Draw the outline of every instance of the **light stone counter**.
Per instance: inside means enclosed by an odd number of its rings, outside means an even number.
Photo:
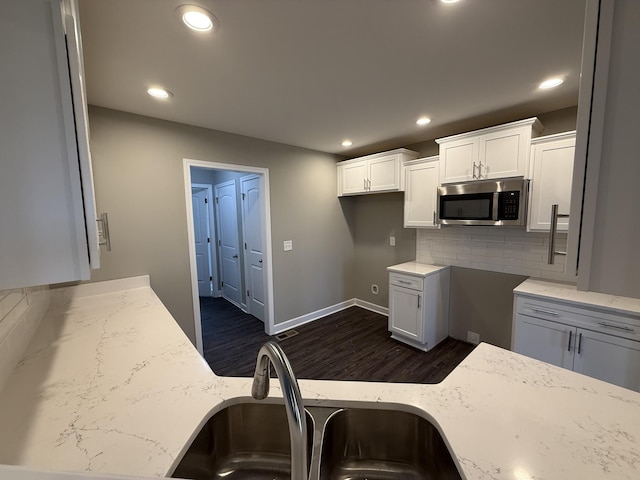
[[[417,276],[425,277],[432,274],[449,268],[448,266],[439,266],[435,265],[425,264],[414,262],[407,262],[395,265],[387,267],[387,271],[399,273],[403,273],[412,275]]]
[[[34,470],[91,471],[104,475],[155,476],[167,474],[204,417],[221,408],[224,400],[249,395],[250,380],[215,377],[143,278],[54,292],[54,306],[39,329],[24,360],[19,364],[0,396],[0,463],[25,465]],[[444,434],[464,476],[469,480],[600,479],[640,479],[640,394],[557,368],[483,343],[439,385],[423,385],[301,380],[300,385],[306,404],[330,404],[358,400],[373,404],[390,403],[396,408],[417,412],[435,422]],[[30,477],[12,467],[0,468],[0,478],[59,479],[55,474],[37,473]],[[272,391],[278,392],[277,382],[272,382]]]
[[[514,294],[524,295],[532,297],[545,298],[558,301],[568,302],[575,305],[580,305],[616,313],[640,315],[640,299],[619,296],[595,292],[578,291],[575,285],[559,283],[533,279],[529,279],[518,285],[514,290]]]

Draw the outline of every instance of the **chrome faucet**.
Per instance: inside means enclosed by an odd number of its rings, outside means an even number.
[[[252,397],[260,401],[267,397],[269,390],[270,365],[273,364],[279,380],[285,403],[288,421],[291,447],[291,480],[303,480],[307,478],[307,428],[304,413],[304,409],[299,387],[290,364],[281,347],[273,341],[268,341],[261,348],[258,353],[252,388]]]

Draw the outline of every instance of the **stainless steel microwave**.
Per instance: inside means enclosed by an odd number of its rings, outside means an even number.
[[[525,225],[526,221],[529,181],[521,177],[476,181],[457,184],[451,184],[443,185],[438,188],[437,201],[437,223],[447,225]]]

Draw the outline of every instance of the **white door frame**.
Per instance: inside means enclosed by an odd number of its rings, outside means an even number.
[[[263,206],[263,240],[265,260],[265,303],[265,332],[270,335],[275,334],[274,319],[273,279],[272,256],[269,170],[265,168],[197,160],[184,158],[183,163],[185,202],[187,217],[187,228],[191,282],[192,298],[196,346],[201,355],[203,354],[203,343],[197,277],[193,216],[191,200],[191,167],[195,167],[214,170],[221,170],[243,172],[262,175],[264,179]]]
[[[207,206],[208,228],[208,233],[211,240],[208,247],[209,262],[212,279],[212,295],[215,297],[219,297],[221,293],[218,288],[219,283],[217,263],[217,258],[214,250],[215,240],[213,206],[214,199],[212,186],[208,184],[192,183],[190,187],[198,189],[206,189],[209,201]]]

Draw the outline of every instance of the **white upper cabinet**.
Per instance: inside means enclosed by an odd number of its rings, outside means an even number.
[[[3,0],[0,4],[0,58],[4,67],[0,75],[2,79],[0,129],[0,290],[90,278],[90,269],[98,266],[98,240],[90,158],[89,154],[86,105],[83,81],[81,42],[75,0]]]
[[[531,141],[531,187],[529,199],[529,217],[527,225],[527,231],[550,231],[551,205],[558,204],[558,213],[569,214],[575,147],[575,131],[538,138]],[[569,218],[559,218],[557,225],[557,231],[567,231]]]
[[[356,195],[374,193],[404,191],[403,162],[417,158],[418,153],[405,149],[398,149],[392,151],[380,153],[341,162],[337,163],[338,187],[338,196]]]
[[[404,226],[407,228],[426,228],[430,227],[435,228],[439,227],[435,223],[437,195],[437,189],[439,181],[439,157],[435,156],[426,158],[405,162],[405,190],[404,213]]]
[[[531,118],[512,123],[438,139],[440,163],[440,184],[520,176],[528,176],[529,151],[531,139],[541,131],[543,125],[535,118]]]

